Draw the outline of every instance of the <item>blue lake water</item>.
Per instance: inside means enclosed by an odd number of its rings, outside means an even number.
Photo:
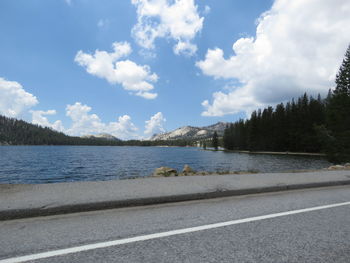
[[[45,183],[79,181],[90,181],[120,179],[147,176],[151,175],[155,167],[168,166],[181,171],[185,163],[199,171],[242,171],[253,170],[263,172],[276,172],[303,169],[317,169],[326,167],[331,164],[321,157],[313,157],[233,153],[218,151],[204,151],[198,148],[170,147],[133,147],[71,146],[0,146],[0,183]]]

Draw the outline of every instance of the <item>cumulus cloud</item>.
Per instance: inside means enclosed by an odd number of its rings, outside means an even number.
[[[99,133],[103,132],[105,126],[100,119],[96,114],[90,114],[91,109],[92,108],[79,102],[74,103],[76,104],[71,105],[67,105],[66,110],[66,116],[70,117],[72,121],[72,126],[65,131],[71,135],[81,135]]]
[[[113,45],[113,52],[109,53],[105,51],[96,50],[94,54],[89,54],[79,51],[74,60],[81,66],[85,67],[88,73],[107,80],[111,84],[121,84],[125,90],[130,91],[130,93],[147,99],[154,99],[157,97],[157,93],[150,92],[154,89],[153,83],[158,81],[158,77],[155,73],[151,73],[150,67],[147,65],[141,66],[130,60],[120,60],[120,59],[129,55],[132,51],[132,50],[128,42],[115,42]]]
[[[52,123],[50,122],[46,116],[49,115],[55,115],[57,111],[53,110],[44,111],[40,110],[35,110],[37,111],[31,110],[33,111],[30,111],[32,115],[32,123],[40,125],[44,127],[49,127],[55,130],[62,132],[64,131],[64,127],[63,126],[62,121],[58,120]]]
[[[124,115],[119,117],[117,122],[110,122],[107,126],[106,132],[110,133],[117,137],[121,139],[128,139],[132,138],[137,139],[138,137],[137,133],[138,129],[131,121],[131,117],[127,115]]]
[[[185,42],[179,41],[173,48],[174,53],[178,55],[181,54],[185,54],[183,55],[189,56],[193,55],[197,50],[197,46],[188,42]]]
[[[144,133],[149,136],[151,136],[154,134],[158,133],[165,132],[165,130],[163,126],[166,120],[161,112],[158,112],[150,118],[150,120],[145,121],[146,125],[145,124],[145,129]]]
[[[307,1],[301,0],[276,0],[270,10],[262,14],[257,23],[256,36],[238,39],[232,46],[234,55],[225,59],[223,49],[217,48],[208,50],[205,59],[196,63],[204,74],[215,78],[232,79],[238,79],[242,85],[227,93],[221,92],[214,93],[212,104],[207,100],[203,102],[205,110],[201,115],[208,116],[220,116],[244,111],[248,112],[253,108],[264,105],[277,103],[298,96],[306,91],[311,94],[325,94],[329,88],[334,87],[334,79],[349,41],[348,29],[350,28],[350,2],[346,0],[311,0]]]
[[[130,0],[137,7],[137,23],[133,28],[132,33],[137,43],[142,47],[146,49],[154,49],[154,41],[158,38],[171,38],[177,42],[173,50],[177,54],[193,55],[197,49],[196,45],[191,43],[197,33],[201,31],[204,18],[199,16],[194,0],[177,0],[173,1],[165,0]]]
[[[0,114],[4,115],[8,117],[17,117],[24,113],[29,109],[39,103],[37,99],[34,95],[25,91],[20,83],[13,81],[8,81],[4,78],[0,78]]]
[[[90,113],[92,108],[77,101],[74,105],[67,105],[66,110],[66,115],[71,118],[72,124],[70,128],[66,130],[66,134],[78,136],[90,134],[107,133],[111,134],[118,138],[122,139],[137,138],[137,128],[132,122],[130,116],[126,115],[119,117],[118,120],[119,121],[106,123],[102,122],[98,115]]]
[[[257,101],[249,94],[247,89],[240,88],[228,93],[225,93],[220,91],[213,94],[213,101],[211,105],[208,100],[203,101],[202,105],[207,111],[202,112],[202,116],[212,117],[217,116],[223,116],[229,114],[236,114],[245,111],[245,113],[249,115],[250,113],[258,107],[265,106]]]

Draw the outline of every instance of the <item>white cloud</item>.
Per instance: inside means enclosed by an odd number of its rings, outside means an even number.
[[[213,93],[213,102],[204,101],[203,105],[206,109],[201,115],[208,116],[220,116],[244,111],[249,112],[252,108],[264,105],[277,103],[300,95],[306,91],[311,94],[325,94],[329,88],[334,87],[334,78],[349,43],[350,13],[350,2],[346,0],[311,0],[307,1],[301,0],[276,0],[270,10],[262,15],[258,21],[255,38],[240,38],[233,45],[233,50],[235,54],[228,58],[224,58],[224,53],[220,48],[209,49],[204,60],[196,63],[203,73],[215,78],[238,79],[243,85],[228,93],[219,92]]]
[[[174,51],[177,54],[193,55],[196,51],[197,47],[191,43],[197,33],[201,31],[204,18],[199,16],[194,0],[177,0],[173,1],[165,0],[130,0],[137,8],[138,23],[133,27],[132,34],[139,45],[146,49],[154,49],[154,41],[158,38],[171,38],[177,42]]]
[[[162,132],[165,132],[165,130],[163,126],[166,120],[161,112],[158,112],[150,118],[150,120],[145,121],[146,125],[145,124],[145,129],[144,133],[149,136],[151,136],[154,134]]]
[[[187,56],[190,56],[196,53],[197,50],[197,46],[188,42],[184,42],[180,41],[174,46],[173,50],[175,54],[180,55],[178,54],[183,54]]]
[[[72,0],[65,0],[65,1],[67,5],[71,5],[72,4]]]
[[[202,116],[214,117],[215,116],[223,116],[227,114],[236,114],[245,111],[248,115],[254,110],[258,107],[263,106],[263,105],[254,99],[250,94],[246,94],[247,89],[237,89],[227,94],[220,91],[213,94],[213,102],[211,105],[208,100],[202,101],[202,105],[206,110],[202,112]]]
[[[137,139],[138,137],[137,133],[138,129],[131,121],[131,117],[127,115],[124,115],[119,117],[117,122],[110,122],[107,126],[106,132],[110,133],[117,137],[121,139],[130,139],[132,138]]]
[[[126,115],[119,117],[117,122],[103,123],[98,115],[89,113],[92,109],[92,108],[77,101],[74,105],[67,105],[66,110],[66,115],[71,118],[72,124],[70,128],[66,130],[66,134],[78,136],[90,134],[107,133],[111,134],[118,138],[123,139],[137,138],[137,128],[131,121],[130,116]]]
[[[79,51],[74,60],[81,66],[85,67],[88,73],[105,79],[112,84],[121,84],[125,90],[129,91],[133,94],[148,99],[153,99],[157,97],[157,93],[149,92],[155,88],[152,83],[157,82],[158,76],[154,73],[152,73],[148,65],[141,66],[130,60],[120,60],[120,59],[129,55],[132,51],[128,42],[115,42],[113,45],[113,52],[109,53],[105,51],[96,50],[93,55],[82,52],[84,51]]]
[[[67,105],[66,110],[66,115],[71,118],[72,122],[72,126],[66,130],[66,133],[72,135],[82,135],[89,134],[100,133],[104,132],[105,125],[101,121],[99,117],[95,114],[90,114],[91,107],[84,105],[77,101],[74,105]]]
[[[55,130],[62,132],[64,131],[64,128],[62,122],[59,120],[58,120],[53,123],[51,123],[45,115],[55,115],[57,111],[53,110],[44,111],[38,110],[36,111],[32,110],[34,111],[30,111],[32,115],[32,123],[40,125],[44,127],[49,127]]]
[[[39,103],[36,97],[30,93],[26,92],[23,88],[18,82],[12,81],[8,81],[3,78],[0,78],[0,114],[4,115],[8,117],[17,117],[24,113],[29,109]]]

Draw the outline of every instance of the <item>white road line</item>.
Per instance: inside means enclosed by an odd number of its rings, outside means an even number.
[[[50,251],[46,252],[11,258],[0,260],[0,263],[15,263],[41,259],[58,256],[85,251],[114,246],[136,242],[172,236],[182,234],[189,233],[222,227],[244,223],[285,216],[296,214],[337,207],[350,205],[350,202],[342,202],[344,203],[339,203],[327,205],[308,208],[277,213],[235,220],[218,223],[211,224],[200,226],[181,229],[140,236],[129,238],[86,245]]]

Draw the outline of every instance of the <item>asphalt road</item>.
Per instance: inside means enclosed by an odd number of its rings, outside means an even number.
[[[143,236],[181,229],[188,229],[183,233],[161,237],[156,235],[150,240],[139,241],[99,248],[92,246],[90,250],[60,255],[37,260],[34,262],[334,262],[350,262],[350,203],[339,206],[270,218],[255,218],[261,216],[333,204],[337,204],[350,201],[350,186],[315,189],[205,200],[144,207],[139,207],[91,212],[76,214],[26,219],[0,222],[0,260],[9,258],[13,261],[24,255],[36,255],[40,253],[91,244],[107,244],[104,242]],[[196,231],[190,231],[194,227],[230,221],[235,224]],[[235,221],[247,218],[247,222]]]

